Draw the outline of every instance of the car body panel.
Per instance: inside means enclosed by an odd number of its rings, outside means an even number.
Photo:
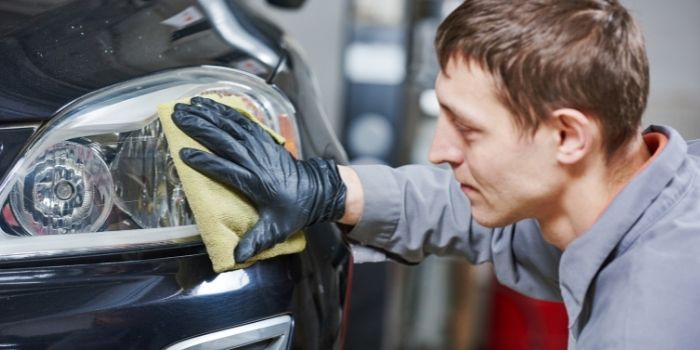
[[[46,121],[62,106],[87,93],[116,83],[162,70],[197,65],[218,65],[240,69],[267,79],[274,71],[278,62],[266,63],[258,60],[248,52],[230,45],[218,28],[204,17],[200,20],[178,26],[166,24],[184,11],[194,9],[201,16],[205,15],[202,4],[212,3],[206,0],[140,1],[99,0],[45,1],[7,0],[0,7],[0,77],[0,122]],[[260,18],[237,1],[223,1],[238,18],[246,21],[241,27],[254,32],[254,36],[272,52],[281,53],[281,33],[275,31],[271,25]]]
[[[10,127],[0,128],[0,179],[2,179],[4,174],[8,171],[10,167],[14,162],[17,155],[30,137],[35,132],[39,125],[38,124],[28,125],[14,125]]]
[[[0,347],[29,349],[60,348],[94,348],[159,349],[183,339],[281,314],[291,314],[295,320],[295,349],[323,349],[335,347],[340,331],[337,311],[345,290],[328,290],[328,286],[344,287],[342,271],[347,264],[341,251],[331,251],[320,259],[341,259],[335,262],[314,259],[314,254],[289,255],[257,263],[245,269],[215,274],[206,255],[202,253],[175,257],[83,264],[73,264],[19,268],[4,268],[0,270],[0,299],[2,303],[0,321]],[[328,231],[316,229],[312,234],[326,235]]]

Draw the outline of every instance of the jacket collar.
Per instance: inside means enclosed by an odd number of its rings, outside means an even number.
[[[623,238],[637,226],[655,200],[666,187],[686,158],[687,146],[682,137],[672,128],[661,126],[651,126],[643,133],[660,132],[668,137],[668,142],[656,159],[633,178],[614,199],[591,228],[571,243],[563,253],[559,267],[559,274],[562,296],[566,306],[570,328],[577,322],[588,290],[595,277],[613,251]]]

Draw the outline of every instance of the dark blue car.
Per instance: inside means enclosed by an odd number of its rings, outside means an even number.
[[[158,104],[199,94],[222,94],[240,99],[251,113],[290,140],[300,157],[324,156],[345,163],[345,155],[321,111],[309,68],[275,26],[235,0],[0,0],[0,303],[0,349],[341,349],[352,262],[350,253],[335,225],[317,225],[306,230],[307,248],[301,253],[261,261],[245,269],[216,274],[202,244],[155,112]],[[300,1],[277,1],[277,5],[298,6]]]

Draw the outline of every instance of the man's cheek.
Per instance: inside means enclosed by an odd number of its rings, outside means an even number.
[[[486,181],[488,179],[490,172],[489,168],[491,167],[488,160],[484,160],[478,159],[471,162],[469,167],[472,177],[476,180],[480,182]]]

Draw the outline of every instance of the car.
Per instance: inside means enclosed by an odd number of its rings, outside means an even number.
[[[275,257],[238,270],[215,274],[195,225],[156,114],[157,104],[201,94],[221,94],[238,97],[256,117],[289,139],[302,159],[321,155],[346,164],[347,159],[320,106],[312,72],[293,43],[275,26],[240,0],[2,0],[0,8],[0,349],[342,349],[353,260],[338,227],[332,224],[318,224],[306,229],[307,248],[301,253]],[[298,7],[303,1],[275,0],[277,6]]]

